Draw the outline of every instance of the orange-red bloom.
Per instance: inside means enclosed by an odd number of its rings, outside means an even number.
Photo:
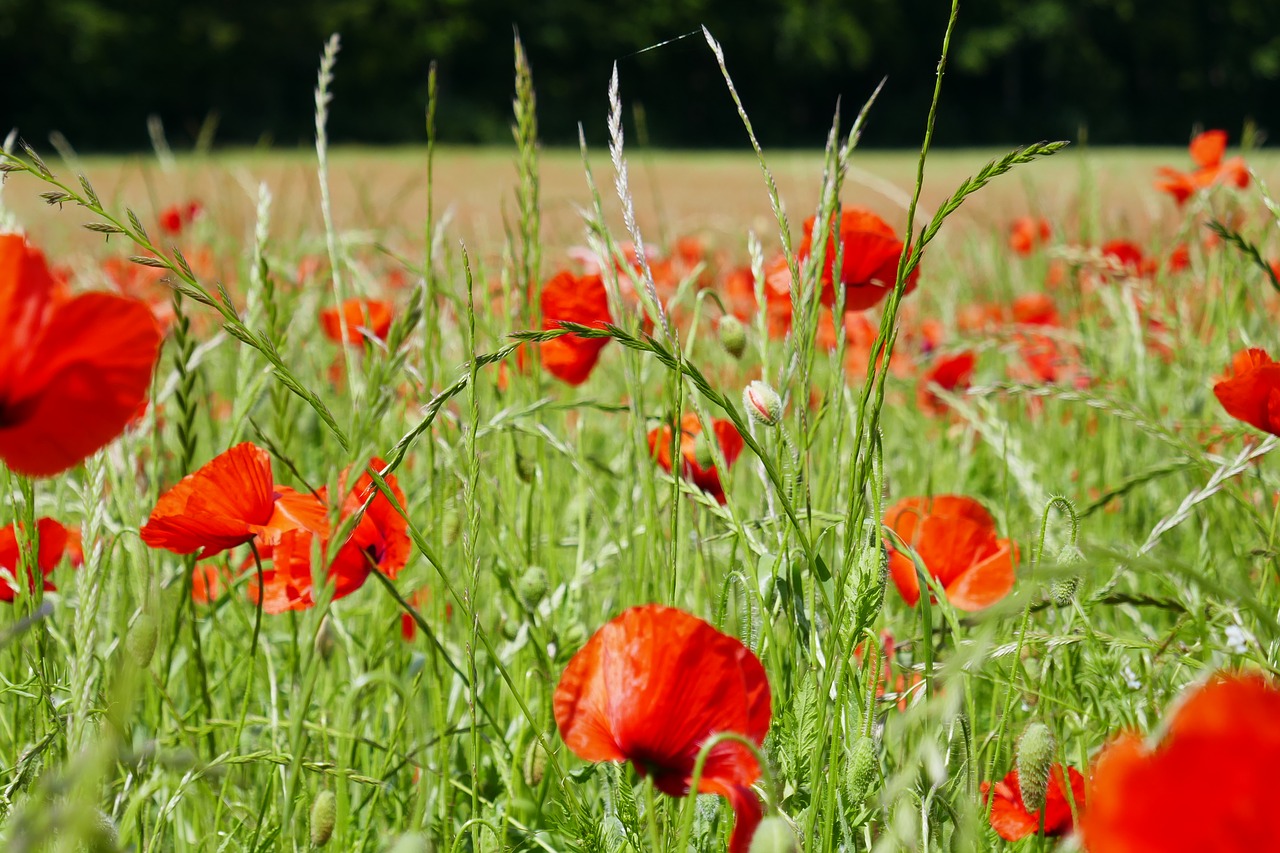
[[[552,278],[543,287],[540,303],[544,330],[559,329],[561,320],[598,327],[612,321],[603,280],[599,274],[576,275],[564,270]],[[571,334],[540,343],[540,353],[543,366],[553,375],[565,382],[575,386],[586,382],[609,338],[585,338]]]
[[[334,585],[333,600],[355,593],[365,582],[375,569],[393,580],[406,564],[411,553],[407,520],[396,511],[390,500],[378,490],[368,472],[363,470],[344,499],[340,512],[344,521],[357,513],[367,500],[373,498],[347,540],[339,549],[328,566],[327,576]],[[284,534],[277,543],[262,550],[262,558],[271,560],[272,566],[263,572],[263,610],[271,614],[309,608],[315,605],[311,557],[314,533],[300,528]],[[402,508],[407,502],[395,476],[388,474],[385,480]],[[385,468],[385,461],[375,457],[369,463],[378,470]],[[321,533],[320,552],[328,551],[327,533]],[[250,598],[257,601],[257,583],[250,583]],[[339,477],[340,486],[344,486],[350,474],[349,467]]]
[[[313,496],[301,494],[290,488],[273,484],[271,460],[268,452],[250,443],[241,443],[216,457],[196,472],[185,477],[160,498],[149,520],[140,530],[141,539],[148,545],[184,554],[200,551],[204,558],[256,539],[263,545],[274,545],[287,531],[304,529],[327,536],[328,526],[323,504]]]
[[[689,794],[696,759],[703,745],[715,734],[732,731],[762,745],[771,721],[771,695],[765,672],[757,657],[737,639],[726,635],[694,616],[666,606],[650,605],[630,608],[598,630],[567,665],[554,694],[554,716],[567,748],[586,761],[631,761],[639,774],[650,776],[657,789],[673,797]],[[750,786],[760,777],[760,768],[752,753],[741,744],[727,740],[710,749],[697,791],[726,796],[737,817],[730,844],[730,853],[744,853],[762,816],[761,802]]]
[[[198,201],[193,200],[182,204],[175,204],[167,208],[160,214],[159,223],[161,230],[170,236],[177,236],[203,212],[203,205]]]
[[[917,405],[920,410],[931,415],[942,415],[949,409],[933,390],[935,385],[949,392],[968,388],[976,362],[976,355],[971,351],[965,351],[937,357],[932,365],[920,378],[917,390]]]
[[[1023,802],[1018,773],[1015,767],[1002,781],[995,784],[984,782],[979,786],[985,801],[993,789],[995,795],[990,814],[990,823],[1003,840],[1016,841],[1040,831],[1040,810],[1028,811]],[[1053,763],[1051,768],[1044,809],[1044,836],[1060,836],[1070,834],[1075,826],[1070,804],[1064,792],[1064,772],[1069,780],[1071,794],[1077,813],[1083,814],[1085,805],[1085,781],[1076,769]]]
[[[32,476],[51,476],[76,465],[119,435],[146,398],[161,340],[160,330],[145,304],[109,293],[69,294],[64,284],[51,273],[42,253],[27,245],[22,235],[0,235],[0,419],[0,457],[13,471]]]
[[[859,208],[845,208],[839,222],[839,240],[844,246],[839,282],[845,287],[845,310],[860,311],[873,307],[886,297],[895,284],[899,260],[904,250],[904,244],[893,229],[882,219],[871,211]],[[834,302],[833,277],[836,253],[835,222],[827,242],[825,265],[822,275],[822,303],[830,307]],[[802,259],[811,253],[815,218],[811,216],[804,224],[804,233],[798,253]],[[915,289],[919,273],[918,267],[907,280],[906,293]]]
[[[38,535],[37,567],[45,579],[44,590],[56,589],[46,578],[60,564],[64,556],[68,557],[72,565],[78,567],[82,562],[82,550],[79,531],[68,529],[52,518],[39,518],[36,524]],[[16,526],[12,524],[0,529],[0,601],[13,602],[18,591],[13,582],[18,578],[20,555]],[[35,578],[28,578],[28,589],[35,591]]]
[[[1020,217],[1013,222],[1010,228],[1009,243],[1011,250],[1020,255],[1028,255],[1039,245],[1047,243],[1053,233],[1048,221],[1042,218]]]
[[[342,327],[343,319],[346,325],[345,343],[357,345],[363,344],[370,337],[379,340],[385,340],[392,321],[392,309],[390,304],[379,300],[354,298],[343,301],[341,313],[336,307],[322,310],[320,316],[321,326],[327,338],[337,343],[343,342]]]
[[[1017,548],[1010,540],[998,538],[994,519],[975,499],[955,495],[941,495],[930,498],[916,497],[903,499],[886,511],[883,522],[915,549],[931,576],[939,581],[952,605],[961,610],[974,611],[988,607],[1006,596],[1013,587]],[[888,543],[891,576],[904,600],[913,607],[919,599],[920,589],[913,561]]]
[[[713,496],[722,504],[727,502],[719,474],[707,449],[700,449],[699,444],[702,427],[696,414],[688,413],[682,419],[682,431],[680,445],[682,476]],[[727,420],[715,420],[712,425],[714,434],[727,465],[731,466],[744,448],[743,439],[731,422]],[[650,453],[658,464],[667,472],[672,472],[671,455],[672,434],[670,425],[652,429],[648,435]]]
[[[1156,182],[1156,188],[1172,195],[1179,207],[1199,191],[1220,183],[1230,183],[1242,189],[1249,185],[1250,176],[1242,157],[1236,157],[1223,161],[1228,138],[1225,130],[1207,130],[1192,139],[1189,148],[1190,155],[1197,168],[1190,172],[1184,172],[1168,167],[1161,167],[1157,170],[1160,177]]]
[[[1214,394],[1228,414],[1268,433],[1280,435],[1280,363],[1274,362],[1265,351],[1260,349],[1246,349],[1235,354],[1228,372],[1214,385]]]
[[[1094,764],[1090,785],[1090,804],[1081,824],[1088,853],[1247,853],[1276,853],[1280,847],[1275,815],[1276,769],[1280,764],[1280,689],[1261,675],[1225,674],[1194,690],[1176,710],[1164,736],[1150,748],[1137,733],[1122,734],[1103,750]]]

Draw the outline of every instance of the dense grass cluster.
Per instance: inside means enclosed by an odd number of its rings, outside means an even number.
[[[988,788],[1018,766],[1025,780],[1060,763],[1083,774],[1117,731],[1154,732],[1174,696],[1219,669],[1276,670],[1277,479],[1267,456],[1277,443],[1225,413],[1213,389],[1237,349],[1274,346],[1273,235],[1279,210],[1255,175],[1241,186],[1210,175],[1143,231],[1088,210],[1041,210],[1008,233],[1012,212],[991,211],[999,230],[949,236],[942,221],[989,182],[1062,146],[1034,144],[984,166],[929,218],[917,209],[927,154],[874,308],[845,314],[856,293],[821,277],[851,260],[842,229],[857,201],[844,183],[866,113],[831,132],[815,218],[802,239],[760,155],[779,230],[717,246],[648,244],[634,216],[617,75],[611,88],[612,174],[624,216],[607,221],[601,177],[587,170],[582,251],[543,242],[533,73],[517,48],[515,129],[518,190],[505,246],[462,246],[431,208],[419,243],[377,248],[329,200],[324,129],[338,44],[328,47],[316,96],[322,232],[280,243],[271,228],[280,200],[259,189],[255,235],[247,244],[195,206],[176,206],[157,222],[98,198],[90,176],[47,165],[33,149],[4,156],[10,191],[83,210],[108,241],[94,255],[58,258],[80,289],[114,289],[147,300],[167,334],[147,406],[116,441],[61,476],[37,479],[0,469],[15,557],[33,561],[29,532],[43,516],[79,530],[82,551],[51,568],[52,590],[18,583],[0,630],[0,835],[6,850],[197,851],[336,850],[650,850],[723,850],[735,817],[723,797],[665,797],[626,764],[581,762],[562,742],[552,702],[562,673],[595,631],[627,607],[654,602],[685,610],[740,641],[763,663],[773,701],[757,790],[807,851],[1000,849]],[[334,501],[328,523],[349,537],[366,510],[413,547],[404,563],[336,593],[320,568],[266,603],[287,561],[255,540],[206,559],[149,547],[148,519],[174,483],[244,441],[268,451],[276,484]],[[969,497],[982,513],[983,561],[999,551],[1015,569],[1011,590],[985,574],[963,589],[939,574],[971,544],[912,535],[944,495]],[[605,316],[549,317],[549,282],[563,269],[574,283],[597,274]],[[1058,790],[1062,810],[1013,845],[1048,850],[1087,806]],[[317,568],[347,541],[340,534],[305,545]],[[597,358],[566,383],[562,359]],[[787,832],[760,847],[785,850]]]

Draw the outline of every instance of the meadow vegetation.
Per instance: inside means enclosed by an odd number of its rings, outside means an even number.
[[[963,168],[969,154],[929,155],[932,110],[919,155],[863,156],[856,143],[876,104],[839,114],[820,158],[739,162],[651,157],[624,137],[626,78],[609,80],[609,152],[547,155],[539,146],[535,77],[517,41],[512,156],[479,155],[476,182],[503,169],[504,202],[454,205],[464,153],[414,149],[378,165],[327,149],[326,130],[338,53],[327,44],[316,94],[317,151],[305,184],[284,160],[176,160],[163,144],[148,165],[48,157],[10,138],[0,210],[0,238],[0,316],[16,331],[0,350],[0,481],[8,526],[0,546],[0,836],[7,851],[526,850],[747,850],[1278,849],[1259,818],[1280,746],[1266,724],[1276,713],[1280,488],[1270,459],[1280,428],[1280,367],[1274,367],[1280,208],[1268,193],[1278,170],[1256,131],[1197,134],[1189,152],[1095,154],[1041,141]],[[734,64],[707,35],[731,94]]]

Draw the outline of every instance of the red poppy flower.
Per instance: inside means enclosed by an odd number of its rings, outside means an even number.
[[[302,529],[327,535],[328,525],[323,504],[313,496],[301,494],[290,488],[273,484],[271,460],[268,452],[250,443],[241,443],[216,457],[196,472],[185,477],[160,498],[149,520],[140,530],[141,539],[149,546],[184,554],[200,551],[204,558],[256,539],[263,545],[275,544],[285,532]]]
[[[342,324],[344,319],[347,329],[345,343],[356,345],[363,345],[369,337],[379,340],[385,340],[392,321],[392,309],[390,304],[379,300],[352,298],[343,302],[341,315],[336,307],[322,310],[320,316],[321,327],[328,338],[336,343],[343,343]]]
[[[27,245],[21,235],[0,235],[0,347],[0,457],[14,471],[31,476],[51,476],[76,465],[118,436],[147,396],[162,336],[148,308],[138,301],[107,293],[68,294],[64,284],[52,275],[41,252]]]
[[[1013,321],[1018,324],[1024,325],[1060,326],[1060,319],[1055,302],[1047,293],[1028,293],[1017,297],[1012,304]]]
[[[1086,848],[1091,853],[1187,853],[1203,851],[1222,853],[1276,853],[1280,848],[1275,816],[1275,772],[1280,763],[1280,690],[1262,675],[1224,674],[1193,690],[1176,710],[1164,736],[1150,748],[1137,733],[1122,734],[1100,753],[1093,768],[1090,786],[1090,806],[1081,823]]]
[[[567,665],[554,694],[554,713],[561,736],[571,751],[586,761],[631,761],[640,775],[651,777],[656,788],[671,797],[689,794],[695,762],[703,745],[715,734],[732,731],[762,745],[771,721],[771,695],[765,672],[757,657],[735,638],[726,635],[694,616],[666,606],[650,605],[628,609],[597,631]],[[760,777],[760,769],[752,753],[739,743],[726,740],[709,752],[697,791],[728,797],[737,819],[730,842],[730,853],[744,853],[762,816],[761,802],[750,787]]]
[[[37,520],[38,541],[37,566],[45,580],[44,590],[56,589],[46,578],[60,564],[64,556],[68,557],[72,565],[77,567],[81,565],[83,557],[79,531],[69,529],[53,519],[45,517]],[[13,602],[18,591],[11,579],[16,580],[19,569],[20,555],[16,526],[12,524],[0,529],[0,576],[0,601]],[[34,578],[30,578],[28,585],[31,590],[35,589]]]
[[[990,825],[1006,841],[1016,841],[1040,831],[1040,810],[1028,811],[1023,803],[1017,768],[993,786],[990,782],[983,782],[980,787],[985,802],[993,789],[995,794],[990,813]],[[1085,803],[1085,781],[1076,769],[1054,763],[1051,767],[1044,809],[1044,836],[1060,836],[1070,834],[1074,827],[1071,805],[1066,797],[1063,784],[1064,772],[1069,780],[1072,800],[1078,813],[1083,814]]]
[[[1036,246],[1047,243],[1053,233],[1048,221],[1042,218],[1020,217],[1013,222],[1010,228],[1009,243],[1012,250],[1020,255],[1029,255]]]
[[[1131,240],[1117,239],[1106,243],[1100,248],[1103,258],[1126,275],[1135,276],[1144,275],[1154,271],[1156,265],[1155,261],[1145,258],[1142,248]]]
[[[1265,432],[1280,435],[1280,363],[1274,362],[1265,351],[1260,349],[1247,349],[1236,353],[1227,372],[1214,386],[1214,394],[1228,414]]]
[[[886,297],[895,284],[900,257],[904,250],[904,244],[893,229],[876,214],[862,208],[845,208],[842,213],[839,224],[839,240],[844,245],[840,281],[845,288],[845,310],[860,311],[873,307]],[[825,267],[822,276],[822,303],[830,307],[834,302],[833,277],[836,247],[833,231],[827,242]],[[801,259],[810,255],[815,217],[810,217],[804,224],[804,233],[798,252]],[[915,289],[919,273],[918,266],[906,282],[906,293]]]
[[[1013,587],[1017,548],[1010,540],[998,538],[994,518],[976,501],[965,496],[941,495],[930,498],[918,497],[903,499],[886,511],[883,522],[915,549],[930,574],[943,586],[952,605],[961,610],[974,611],[988,607],[1006,596]],[[920,590],[914,564],[910,558],[888,544],[891,576],[904,600],[913,607],[919,599]]]
[[[203,212],[203,207],[201,203],[193,200],[183,204],[175,204],[162,211],[159,218],[159,224],[162,231],[172,236],[177,236]]]
[[[561,320],[598,327],[612,321],[605,287],[599,273],[577,276],[564,270],[544,284],[540,302],[544,330],[559,329]],[[539,344],[542,364],[551,374],[571,385],[579,385],[586,381],[597,361],[601,351],[608,342],[609,338],[583,338],[576,335],[566,335]]]
[[[976,355],[971,351],[965,351],[939,356],[931,367],[921,376],[917,389],[917,405],[920,410],[931,415],[942,415],[949,409],[931,388],[935,385],[949,392],[968,388],[976,362]]]
[[[1223,161],[1227,144],[1227,133],[1223,130],[1207,130],[1192,139],[1189,148],[1190,155],[1197,168],[1189,173],[1168,167],[1159,167],[1156,188],[1173,196],[1178,206],[1182,205],[1190,198],[1202,190],[1220,183],[1230,183],[1242,189],[1249,185],[1250,176],[1243,159],[1238,157]]]
[[[682,432],[680,444],[682,476],[713,496],[721,505],[727,501],[721,482],[719,473],[715,468],[708,449],[699,447],[701,424],[696,414],[688,413],[682,419]],[[745,445],[741,436],[729,420],[714,420],[713,425],[714,434],[727,464],[731,467]],[[671,472],[671,426],[663,426],[652,430],[648,434],[650,454],[664,471]]]
[[[343,520],[352,517],[372,494],[373,500],[329,565],[327,575],[334,585],[333,600],[345,597],[360,589],[375,568],[393,580],[407,563],[411,550],[407,520],[396,511],[391,501],[376,488],[370,475],[363,470],[343,501],[340,513]],[[293,610],[309,609],[315,603],[312,568],[313,533],[305,530],[297,530],[284,534],[277,543],[260,551],[260,556],[271,561],[271,568],[264,570],[264,611],[272,614]],[[388,475],[385,480],[401,506],[405,506],[405,496],[394,475]],[[250,600],[257,601],[257,585],[255,580],[250,583]],[[343,489],[351,471],[347,467],[340,476],[339,483]],[[369,463],[379,470],[385,467],[385,461],[375,457]],[[321,533],[320,554],[326,553],[329,544]]]

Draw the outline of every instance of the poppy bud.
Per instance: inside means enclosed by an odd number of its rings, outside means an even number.
[[[523,781],[531,788],[536,788],[543,780],[547,763],[547,754],[545,749],[541,744],[538,738],[534,738],[530,743],[525,755],[522,768]]]
[[[771,815],[764,818],[757,827],[750,843],[749,853],[797,853],[799,848],[795,834],[788,821],[779,815]]]
[[[1054,578],[1050,585],[1050,596],[1059,607],[1066,607],[1073,599],[1082,579],[1079,575]],[[1067,566],[1085,561],[1083,555],[1075,545],[1069,544],[1063,547],[1059,553],[1057,561],[1060,566]]]
[[[747,342],[744,326],[738,318],[731,314],[725,314],[718,323],[718,334],[720,343],[724,350],[735,359],[740,359],[745,351]]]
[[[546,570],[539,566],[529,566],[517,582],[517,593],[526,605],[533,607],[537,605],[546,594],[549,588],[549,580]]]
[[[426,853],[429,849],[425,838],[419,833],[406,833],[398,838],[393,845],[389,848],[388,853]]]
[[[516,451],[516,471],[517,475],[522,482],[528,484],[533,482],[536,478],[537,470],[536,459]]]
[[[1047,726],[1038,722],[1032,722],[1026,728],[1019,741],[1016,761],[1020,791],[1024,806],[1030,812],[1040,811],[1045,804],[1049,782],[1050,771],[1057,745],[1054,736]]]
[[[450,546],[456,542],[461,529],[461,524],[459,515],[455,507],[449,506],[445,511],[442,521],[442,537],[443,543],[446,547]]]
[[[776,426],[782,418],[782,402],[776,391],[763,381],[755,380],[744,389],[743,396],[743,403],[748,415],[760,425],[770,427]]]
[[[853,753],[847,766],[847,788],[850,799],[860,804],[873,790],[878,778],[879,763],[872,737],[860,736],[854,746]]]
[[[857,597],[856,610],[860,625],[870,625],[879,613],[883,605],[888,578],[889,555],[882,542],[874,535],[875,525],[874,520],[868,519],[864,521],[864,547],[858,558],[857,571]]]
[[[328,614],[322,620],[314,641],[314,649],[324,662],[328,662],[332,655],[336,645],[336,639]]]
[[[139,668],[144,669],[148,668],[157,646],[159,633],[157,620],[148,613],[142,613],[128,632],[125,643],[127,651]]]
[[[312,846],[321,847],[328,843],[333,833],[336,820],[336,798],[332,791],[325,790],[316,795],[310,813],[310,838]]]

